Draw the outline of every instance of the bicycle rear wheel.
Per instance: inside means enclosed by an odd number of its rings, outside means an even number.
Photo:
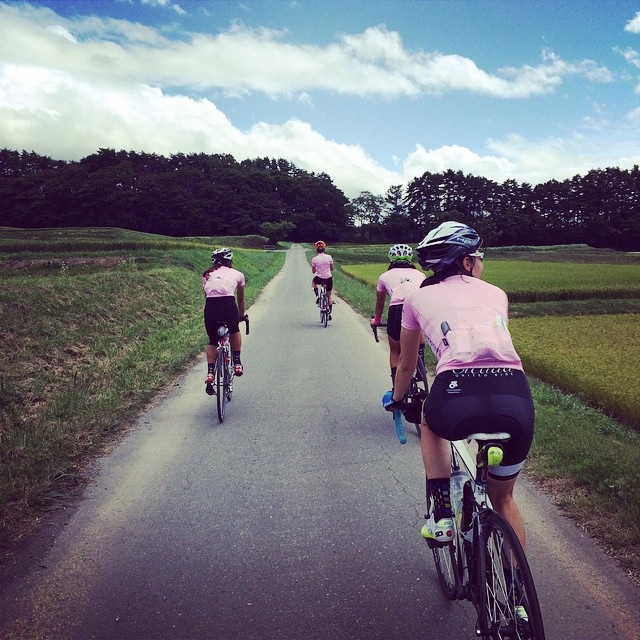
[[[417,420],[414,424],[418,437],[421,437],[421,430],[422,404],[427,396],[429,391],[426,369],[423,358],[419,356],[417,362],[416,370],[410,382],[409,399],[410,403],[415,403],[419,405],[420,409],[415,411]]]
[[[426,366],[423,359],[420,355],[417,361],[417,365],[415,375],[416,380],[421,391],[423,391],[425,396],[428,395],[429,390]]]
[[[447,599],[454,600],[459,598],[461,591],[461,583],[458,558],[458,547],[456,542],[445,544],[439,544],[434,542],[429,545],[432,552],[440,586]]]
[[[489,508],[480,514],[481,521],[479,547],[483,552],[485,561],[479,563],[483,571],[477,575],[480,598],[479,615],[480,632],[483,636],[497,640],[544,640],[545,636],[542,618],[535,586],[525,554],[515,533],[507,521],[494,511]]]
[[[321,303],[320,320],[322,325],[326,328],[328,323],[328,318],[329,314],[328,307],[328,300],[325,293],[321,298]]]
[[[220,424],[224,421],[227,399],[227,395],[225,387],[225,379],[227,375],[227,364],[225,361],[225,349],[221,346],[218,351],[218,356],[216,370],[216,387],[217,409],[218,417]]]

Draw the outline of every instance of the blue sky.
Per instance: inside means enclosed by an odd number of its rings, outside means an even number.
[[[508,179],[535,184],[552,179],[562,180],[598,168],[640,165],[640,3],[623,0],[451,0],[447,1],[303,0],[208,0],[57,0],[0,3],[0,148],[32,150],[57,159],[76,160],[104,147],[170,155],[179,152],[229,153],[239,160],[264,156],[288,159],[301,169],[327,173],[349,198],[367,190],[382,195],[390,185],[407,184],[415,175],[452,169],[502,182]]]

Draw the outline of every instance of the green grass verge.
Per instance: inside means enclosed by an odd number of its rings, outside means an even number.
[[[234,246],[234,265],[247,276],[247,307],[284,263],[284,253],[237,248],[229,239],[201,241],[168,238],[144,244],[138,234],[116,233],[128,243],[125,249],[115,249],[111,232],[96,247],[94,234],[87,239],[92,248],[72,253],[53,245],[49,231],[25,232],[32,246],[41,247],[31,262],[23,251],[18,262],[13,254],[0,260],[0,346],[4,356],[0,364],[0,543],[19,537],[30,523],[25,514],[55,505],[80,476],[89,455],[97,451],[199,354],[204,352],[206,340],[203,324],[202,270],[210,264],[211,247],[223,244]],[[84,246],[78,231],[74,246]]]

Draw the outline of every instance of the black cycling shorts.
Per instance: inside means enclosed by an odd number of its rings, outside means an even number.
[[[206,298],[204,313],[204,319],[205,327],[209,340],[209,344],[214,345],[218,343],[218,338],[217,329],[219,325],[224,324],[228,326],[230,334],[234,334],[239,332],[239,314],[235,296],[225,296],[223,297],[212,297]]]
[[[400,340],[401,326],[403,304],[399,304],[390,306],[387,315],[387,334],[389,338],[398,341]]]
[[[320,284],[325,286],[327,291],[332,291],[333,285],[333,279],[332,277],[328,278],[322,278],[318,276],[314,276],[313,282],[317,285],[321,285]]]
[[[501,465],[491,471],[490,476],[505,479],[512,478],[519,472],[531,446],[534,428],[534,410],[532,397],[526,376],[521,370],[506,368],[469,368],[443,372],[436,376],[423,408],[425,421],[433,433],[447,440],[461,440],[475,432],[509,432],[512,438],[504,444],[504,457]]]

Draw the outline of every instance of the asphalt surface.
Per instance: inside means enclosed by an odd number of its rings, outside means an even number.
[[[204,393],[205,360],[186,373],[99,466],[95,478],[77,505],[62,514],[19,552],[2,575],[0,636],[6,640],[43,638],[148,640],[253,638],[258,639],[381,639],[415,637],[443,640],[474,639],[475,614],[469,602],[450,602],[440,593],[430,553],[419,535],[424,509],[424,482],[417,436],[410,432],[407,445],[398,444],[390,415],[381,409],[380,398],[389,385],[387,346],[375,343],[367,322],[339,300],[328,328],[321,327],[310,287],[311,271],[301,247],[289,250],[286,265],[249,310],[252,334],[243,338],[244,377],[238,379],[224,424],[218,424],[214,399]],[[523,479],[517,489],[527,526],[528,554],[540,597],[548,639],[591,640],[640,638],[640,591],[587,536],[559,514],[549,499]]]

